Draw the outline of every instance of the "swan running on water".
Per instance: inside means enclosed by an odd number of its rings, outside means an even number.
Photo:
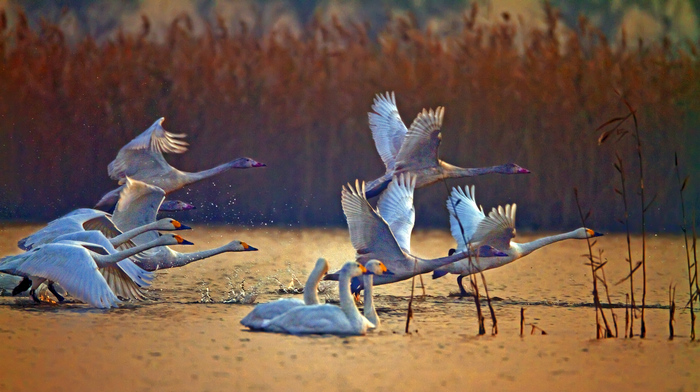
[[[235,168],[242,169],[267,166],[265,164],[246,157],[236,159],[207,170],[193,173],[181,171],[169,165],[163,156],[163,153],[184,153],[187,149],[187,143],[181,140],[187,135],[167,132],[162,126],[164,118],[160,118],[149,128],[120,149],[115,159],[108,166],[108,175],[113,179],[122,182],[127,177],[160,187],[167,194],[188,185],[208,178]],[[121,187],[106,193],[96,206],[109,208],[117,202]]]
[[[113,214],[112,219],[118,228],[126,230],[146,225],[155,221],[158,209],[165,197],[165,193],[161,188],[139,181],[127,178],[125,187]],[[173,250],[166,246],[157,247],[138,254],[131,258],[137,265],[148,271],[170,268],[180,267],[195,261],[213,256],[225,252],[256,251],[257,249],[243,242],[236,240],[221,247],[204,251],[188,253],[181,253]],[[135,244],[144,244],[154,240],[159,236],[156,232],[147,232],[130,239]]]
[[[329,268],[328,262],[323,258],[319,258],[316,263],[314,268],[309,275],[305,284],[303,295],[303,301],[297,298],[283,298],[266,303],[257,305],[253,310],[240,321],[242,325],[252,329],[261,329],[264,321],[269,320],[297,306],[321,304],[318,295],[318,286],[321,279],[327,272]]]
[[[356,262],[348,262],[340,269],[339,287],[340,307],[329,304],[302,306],[295,307],[279,316],[263,322],[262,327],[265,331],[295,334],[323,334],[346,335],[365,335],[368,328],[374,328],[373,324],[360,313],[350,292],[350,282],[353,277],[357,277],[368,272],[365,267]]]
[[[366,189],[366,197],[371,198],[381,193],[396,174],[405,173],[413,173],[417,175],[416,188],[420,188],[434,183],[445,178],[456,178],[476,176],[490,173],[513,174],[530,173],[530,171],[512,163],[497,166],[478,168],[463,168],[451,165],[438,158],[438,150],[441,140],[441,130],[444,113],[444,107],[438,107],[435,111],[422,109],[408,130],[404,124],[398,112],[394,93],[387,92],[385,97],[378,93],[371,108],[377,113],[368,112],[369,123],[377,150],[386,167],[386,171],[384,175],[368,183]]]
[[[156,241],[111,254],[104,248],[99,245],[76,241],[64,241],[40,245],[25,253],[0,259],[0,271],[29,278],[32,282],[31,296],[38,303],[35,291],[40,284],[47,280],[58,283],[70,294],[80,300],[98,308],[107,308],[119,306],[120,301],[112,291],[99,269],[104,268],[119,268],[116,263],[146,249],[163,245],[189,245],[193,244],[178,235],[167,234],[159,237]]]
[[[369,273],[363,275],[363,281],[365,289],[364,292],[364,304],[363,315],[375,326],[370,329],[379,329],[381,323],[375,308],[373,298],[373,276],[377,274],[377,276],[386,274],[389,275],[393,274],[392,272],[387,270],[386,266],[378,260],[371,260],[366,263],[365,267]]]
[[[476,260],[470,261],[466,259],[436,269],[433,273],[433,279],[439,278],[449,273],[459,275],[457,280],[462,296],[468,295],[462,284],[463,278],[477,272],[500,267],[510,263],[552,243],[568,239],[584,239],[604,235],[584,227],[566,233],[545,237],[526,243],[518,243],[511,241],[515,236],[516,232],[515,226],[516,204],[496,207],[486,217],[482,208],[478,207],[475,201],[474,186],[470,189],[466,185],[463,190],[458,187],[454,188],[446,202],[450,217],[451,234],[457,243],[457,250],[461,251],[467,248],[467,244],[487,244],[505,252],[506,256],[496,257],[489,257],[482,255]]]
[[[355,186],[350,185],[342,187],[341,198],[342,207],[348,223],[350,238],[356,253],[356,261],[363,265],[371,259],[381,260],[393,274],[374,277],[374,285],[381,285],[408,279],[416,275],[430,272],[437,268],[474,255],[471,251],[467,251],[456,253],[450,256],[434,259],[423,259],[412,255],[401,248],[388,224],[378,212],[367,202],[364,184],[356,181]],[[490,255],[505,256],[506,254],[490,246],[479,248],[479,255]],[[352,293],[358,293],[363,287],[363,283],[359,279],[353,281]],[[325,275],[324,280],[339,280],[339,275],[336,273]]]

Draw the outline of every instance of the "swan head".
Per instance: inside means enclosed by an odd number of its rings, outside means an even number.
[[[236,240],[234,240],[227,244],[226,247],[227,247],[229,251],[235,251],[233,252],[242,251],[257,251],[258,249],[252,246],[251,246],[244,242]]]
[[[174,219],[170,218],[164,218],[156,221],[157,230],[165,230],[169,231],[182,230],[189,230],[192,228],[185,225]]]
[[[584,227],[580,228],[575,231],[575,238],[582,239],[597,237],[605,235],[603,234],[595,231]]]
[[[159,238],[160,241],[165,245],[194,245],[193,243],[176,234],[162,234]]]
[[[169,212],[186,211],[191,210],[197,208],[193,205],[179,200],[165,200],[159,208],[158,212]]]
[[[525,174],[530,173],[530,171],[514,163],[508,163],[506,164],[501,166],[499,172],[499,173],[506,174]]]
[[[237,168],[247,168],[260,167],[264,167],[267,165],[266,164],[259,162],[247,157],[243,157],[233,161],[233,166]]]
[[[341,275],[345,274],[351,277],[357,277],[367,273],[367,270],[362,264],[352,261],[344,264],[340,271]]]
[[[493,247],[489,245],[483,245],[478,248],[478,256],[481,257],[504,257],[508,256],[508,254]]]
[[[368,261],[365,265],[368,274],[381,275],[394,275],[394,273],[388,270],[386,266],[380,261],[375,259],[373,259]]]

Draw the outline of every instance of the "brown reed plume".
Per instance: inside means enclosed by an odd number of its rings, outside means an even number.
[[[691,340],[695,340],[695,325],[696,317],[694,313],[694,302],[698,295],[697,285],[696,287],[693,283],[697,284],[697,270],[691,261],[686,221],[685,206],[683,193],[687,185],[689,178],[687,175],[681,183],[681,178],[680,173],[678,157],[676,152],[674,163],[679,189],[682,217],[681,229],[684,235],[688,274],[689,292],[689,309],[691,321],[691,327],[690,336]],[[672,325],[670,320],[670,327],[672,330]],[[671,340],[673,336],[673,333],[671,333]]]
[[[637,116],[636,111],[630,104],[625,97],[616,91],[621,100],[628,109],[628,114],[622,117],[616,117],[609,120],[598,127],[595,131],[600,131],[607,128],[607,130],[603,131],[598,139],[598,144],[601,145],[613,135],[618,135],[618,141],[629,135],[633,138],[635,150],[638,158],[639,168],[639,193],[641,201],[641,222],[642,244],[642,257],[641,264],[643,281],[642,294],[641,317],[640,337],[645,339],[646,335],[645,314],[646,294],[646,212],[655,201],[656,194],[647,205],[645,198],[644,165],[642,147],[642,142],[640,136]],[[622,127],[632,117],[634,129],[630,131]]]
[[[599,277],[598,279],[597,271],[605,265],[601,260],[596,261],[597,256],[594,256],[592,249],[598,241],[596,239],[592,244],[589,237],[587,237],[586,240],[588,248],[588,254],[583,256],[589,259],[588,265],[591,267],[593,287],[593,293],[594,305],[596,313],[596,338],[599,339],[602,337],[606,338],[614,336],[609,326],[602,307],[599,296],[598,285]],[[583,211],[581,207],[578,195],[578,188],[573,188],[575,199],[582,225],[585,227],[587,218],[590,217],[591,212],[590,210],[584,215]],[[604,328],[600,325],[600,319],[602,319]],[[604,335],[600,334],[603,329]]]

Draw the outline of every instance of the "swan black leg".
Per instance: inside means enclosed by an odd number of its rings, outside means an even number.
[[[12,294],[14,296],[19,294],[31,288],[32,282],[29,278],[25,277],[24,277],[20,283],[13,289]]]
[[[41,303],[40,299],[37,297],[35,289],[31,289],[30,291],[30,295],[34,301],[34,302],[39,303]]]
[[[55,288],[53,282],[51,282],[47,284],[49,291],[56,297],[59,303],[63,302],[66,299],[58,293]]]
[[[465,276],[466,275],[459,275],[457,278],[457,282],[460,289],[460,295],[461,297],[465,297],[469,296],[469,293],[464,289],[463,285],[462,280]]]

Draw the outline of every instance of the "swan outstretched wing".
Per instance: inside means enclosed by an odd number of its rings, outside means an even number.
[[[390,270],[389,260],[393,260],[404,256],[387,222],[374,210],[365,197],[364,181],[361,185],[357,180],[355,186],[348,184],[347,188],[343,186],[341,194],[342,207],[348,223],[351,241],[358,254],[372,254],[374,258],[384,261]]]
[[[41,277],[58,283],[69,293],[76,298],[93,306],[100,308],[116,307],[120,302],[111,290],[104,278],[98,270],[97,266],[87,248],[78,244],[58,243],[44,245],[33,250],[31,256],[25,259],[20,268],[23,273],[27,275]]]
[[[405,136],[408,131],[398,112],[394,93],[386,92],[385,95],[379,94],[376,95],[372,107],[373,112],[368,112],[369,124],[376,147],[379,154],[387,169],[387,172],[393,171],[396,163],[396,157],[404,140]]]
[[[176,134],[165,131],[162,125],[164,118],[160,118],[148,129],[121,148],[115,159],[108,166],[108,173],[110,177],[115,180],[120,180],[127,176],[133,176],[140,171],[155,172],[169,169],[170,167],[162,156],[163,153],[184,153],[187,149],[188,143],[179,139],[185,138],[186,134]]]
[[[416,183],[416,174],[401,173],[393,178],[386,191],[381,194],[377,206],[380,215],[388,224],[400,247],[406,252],[410,253],[410,245],[411,233],[415,223],[415,210],[413,200],[414,191]]]
[[[437,165],[438,155],[438,148],[440,143],[441,137],[440,133],[444,115],[444,107],[438,107],[434,112],[431,108],[429,111],[424,109],[416,118],[409,128],[403,143],[396,158],[396,169],[419,168],[431,167]]]
[[[471,189],[465,185],[464,189],[457,187],[452,189],[451,195],[447,199],[446,204],[450,217],[450,228],[452,236],[456,241],[458,250],[466,249],[466,243],[473,242],[473,237],[478,225],[485,217],[482,207],[477,206],[475,199],[475,189],[473,185]]]
[[[119,228],[126,231],[148,224],[155,222],[159,208],[165,197],[165,191],[159,187],[147,184],[127,177],[125,186],[121,191],[119,200],[115,208],[112,219]],[[137,236],[135,239],[137,243],[141,244],[152,241],[158,238],[158,233],[155,231],[150,231]]]
[[[139,267],[130,260],[126,259],[106,267],[99,268],[99,270],[114,293],[118,296],[127,299],[138,300],[142,300],[146,298],[141,288],[149,286],[154,276],[152,272],[145,271]]]
[[[510,242],[516,235],[515,224],[516,204],[511,204],[504,207],[493,208],[488,217],[485,217],[478,225],[473,237],[473,241],[478,242],[483,245],[490,245],[499,250],[506,250],[510,248]]]
[[[18,243],[18,247],[24,250],[29,250],[36,246],[52,242],[57,237],[64,234],[87,230],[100,230],[106,237],[112,237],[121,234],[112,221],[107,213],[99,210],[83,209],[79,211],[75,211],[49,222],[45,227],[27,237],[21,239]]]

